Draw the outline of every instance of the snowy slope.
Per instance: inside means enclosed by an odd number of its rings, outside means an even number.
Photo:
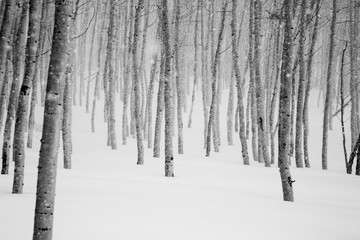
[[[338,121],[334,120],[334,131],[330,131],[329,160],[329,171],[321,171],[321,133],[322,117],[321,110],[311,105],[310,158],[312,169],[292,169],[294,182],[295,203],[282,202],[281,184],[278,170],[275,166],[268,168],[252,161],[250,166],[243,166],[241,156],[238,135],[234,133],[235,146],[227,146],[225,132],[225,112],[221,115],[223,123],[220,153],[211,153],[211,158],[206,158],[202,140],[202,121],[201,103],[197,102],[193,123],[193,128],[184,130],[185,154],[181,156],[175,154],[175,178],[164,178],[164,158],[152,159],[152,150],[145,149],[145,166],[136,166],[136,146],[135,139],[130,139],[127,146],[121,146],[120,123],[120,107],[117,107],[118,143],[118,150],[114,151],[106,146],[106,126],[102,121],[101,107],[98,107],[96,134],[90,133],[90,115],[84,113],[84,108],[74,107],[73,137],[74,143],[73,170],[62,170],[62,156],[59,155],[54,227],[54,240],[72,239],[76,240],[149,239],[159,240],[166,239],[178,240],[190,239],[203,240],[236,239],[311,239],[317,240],[360,239],[358,232],[358,225],[360,217],[360,177],[345,174],[340,131]],[[13,166],[8,176],[0,175],[0,240],[22,240],[31,239],[32,234],[35,199],[37,167],[40,133],[36,132],[35,147],[27,152],[24,194],[20,195],[11,194]],[[174,152],[176,152],[176,138],[174,138]],[[226,104],[221,108],[226,111]],[[187,120],[186,113],[183,120]]]

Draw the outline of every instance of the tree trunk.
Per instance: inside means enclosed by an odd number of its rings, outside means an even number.
[[[183,103],[182,94],[182,76],[180,80],[179,53],[179,46],[180,42],[179,38],[180,30],[179,26],[180,24],[180,0],[174,0],[175,8],[175,13],[174,46],[174,54],[175,76],[176,85],[177,105],[177,117],[178,139],[178,152],[179,154],[183,154],[184,150],[183,149],[183,129],[182,108],[182,101]]]
[[[16,122],[14,136],[13,153],[15,164],[13,188],[13,193],[22,193],[24,181],[24,172],[25,150],[24,142],[25,140],[25,133],[27,120],[29,97],[31,90],[33,77],[34,77],[37,47],[38,47],[42,1],[34,0],[30,0],[29,5],[29,17],[28,38],[26,48],[25,71],[23,80],[20,91],[16,116]]]
[[[255,81],[256,102],[257,112],[258,136],[259,154],[259,161],[262,162],[261,158],[265,163],[265,167],[271,167],[270,160],[268,155],[268,151],[265,139],[266,129],[266,120],[264,116],[264,108],[262,94],[263,90],[262,89],[262,84],[260,70],[260,59],[261,49],[260,51],[261,43],[260,35],[261,33],[261,13],[260,0],[251,0],[256,2],[254,2],[254,59]]]
[[[126,146],[127,140],[127,136],[129,135],[128,118],[129,93],[129,86],[130,82],[129,78],[130,72],[130,61],[128,60],[131,52],[130,52],[132,48],[130,47],[132,43],[132,38],[133,36],[132,29],[133,10],[134,0],[130,0],[130,8],[129,10],[130,12],[128,20],[129,28],[129,33],[125,48],[125,49],[129,49],[127,54],[126,52],[127,59],[126,59],[124,54],[124,63],[126,62],[124,77],[124,83],[123,106],[122,127],[122,144]]]
[[[302,0],[301,5],[300,15],[299,32],[300,37],[299,42],[299,49],[298,53],[299,59],[299,82],[297,102],[296,115],[296,123],[295,146],[295,157],[296,167],[301,168],[303,167],[303,145],[302,147],[303,139],[303,115],[302,117],[303,111],[304,96],[305,70],[305,50],[304,52],[305,44],[305,24],[306,0]]]
[[[134,23],[134,34],[132,48],[133,70],[133,84],[132,82],[134,93],[134,113],[136,129],[137,149],[138,154],[137,165],[144,165],[144,151],[143,146],[142,123],[142,118],[140,110],[140,87],[139,85],[141,80],[139,77],[138,54],[139,30],[141,22],[141,12],[144,7],[144,0],[138,0],[138,6],[136,7]]]
[[[47,85],[42,138],[40,152],[38,171],[36,199],[34,228],[33,235],[33,240],[52,240],[55,194],[56,183],[57,161],[58,147],[62,101],[61,92],[65,76],[65,70],[68,60],[69,32],[71,23],[72,7],[72,1],[68,0],[55,0],[55,16],[54,33],[52,43],[49,70]]]
[[[280,174],[282,184],[283,198],[284,201],[294,201],[293,192],[293,181],[291,177],[289,165],[288,165],[290,153],[290,109],[291,83],[291,66],[292,42],[290,8],[291,6],[290,1],[283,1],[283,8],[284,14],[283,18],[284,22],[284,37],[282,59],[281,74],[281,78],[279,108],[279,118],[278,141],[278,149],[279,153],[278,157]]]
[[[153,153],[153,157],[160,157],[160,149],[161,129],[162,121],[163,117],[164,103],[164,83],[165,59],[163,46],[162,45],[161,55],[161,59],[159,75],[159,82],[157,98],[157,107],[156,114],[155,127],[154,140]]]
[[[326,91],[324,111],[323,122],[323,128],[322,151],[322,169],[326,170],[328,168],[327,159],[327,152],[328,136],[329,120],[330,114],[329,116],[330,106],[331,91],[332,87],[331,80],[331,76],[333,64],[333,59],[335,44],[335,32],[337,12],[337,5],[336,1],[338,0],[333,0],[332,8],[332,19],[331,23],[330,36],[329,55],[327,72],[326,81]]]
[[[350,88],[351,110],[350,122],[351,136],[351,148],[353,148],[356,142],[356,139],[359,132],[359,124],[358,126],[359,119],[357,105],[358,91],[357,68],[357,62],[356,55],[357,48],[356,37],[356,23],[357,19],[354,19],[354,10],[355,12],[354,0],[349,0],[350,22]]]
[[[257,114],[256,110],[255,87],[254,64],[254,58],[253,54],[254,50],[254,9],[253,11],[254,5],[254,1],[252,0],[250,1],[249,10],[249,51],[248,56],[250,77],[249,96],[248,102],[250,105],[251,123],[252,141],[252,145],[253,159],[256,161],[260,161],[261,157],[262,156],[258,156],[258,146],[257,135],[258,137],[257,130],[258,132],[257,125]]]
[[[108,31],[107,54],[106,58],[108,73],[106,74],[107,76],[109,87],[104,89],[108,92],[108,110],[107,114],[108,118],[108,129],[110,144],[113,150],[117,149],[115,119],[115,93],[116,87],[115,89],[114,68],[114,62],[113,64],[114,56],[114,45],[115,39],[114,32],[115,10],[115,6],[114,8],[115,1],[111,0],[109,4],[110,4],[110,15]]]
[[[231,25],[232,35],[231,33],[232,39],[232,49],[233,67],[235,75],[236,81],[238,106],[239,110],[239,118],[240,122],[239,131],[239,135],[241,143],[242,151],[243,162],[245,165],[249,165],[249,160],[248,151],[245,132],[245,119],[243,102],[243,98],[241,86],[241,81],[240,70],[238,64],[238,58],[239,56],[237,51],[236,36],[236,22],[237,0],[232,0],[232,20]]]
[[[191,105],[189,117],[188,122],[188,128],[191,128],[192,122],[192,116],[195,100],[195,92],[197,83],[198,65],[198,39],[197,41],[198,32],[199,12],[201,11],[200,9],[202,2],[202,0],[198,0],[197,2],[196,13],[195,21],[194,36],[194,66],[193,71],[194,73],[193,78],[194,76],[192,95]]]
[[[6,69],[6,63],[7,53],[10,48],[11,50],[11,32],[13,25],[15,13],[15,5],[16,1],[12,0],[4,0],[2,1],[6,1],[5,9],[2,23],[0,33],[0,91],[1,89],[4,81],[4,77]],[[0,117],[3,118],[1,115]]]
[[[165,117],[165,177],[174,177],[173,156],[172,131],[172,121],[171,114],[173,105],[172,100],[171,79],[171,69],[170,62],[171,64],[170,44],[170,40],[167,4],[167,0],[161,0],[160,5],[161,10],[160,15],[161,28],[162,36],[162,40],[164,52],[164,95]]]
[[[315,13],[315,21],[311,38],[310,48],[308,54],[309,58],[307,62],[307,80],[305,92],[303,115],[304,133],[303,140],[304,140],[303,144],[304,150],[304,157],[305,167],[309,168],[310,166],[309,156],[308,149],[309,125],[308,118],[308,105],[311,85],[312,67],[313,60],[314,50],[317,38],[318,28],[319,18],[320,4],[321,0],[317,0],[316,4]]]
[[[154,89],[155,81],[156,70],[157,70],[158,55],[157,53],[153,56],[152,63],[150,78],[149,87],[147,94],[147,98],[146,115],[147,131],[148,132],[147,137],[147,146],[148,148],[152,148],[152,102]]]
[[[215,121],[217,94],[217,88],[216,90],[217,84],[217,69],[219,58],[220,58],[221,44],[223,37],[224,28],[225,22],[225,16],[226,9],[228,2],[224,2],[222,7],[222,11],[221,22],[219,28],[219,30],[217,46],[211,71],[212,75],[212,96],[208,123],[206,143],[206,156],[208,157],[210,156],[211,146],[211,130],[213,130],[213,134],[216,134]],[[214,146],[218,146],[216,140],[214,137]]]
[[[33,139],[33,135],[35,122],[35,107],[37,102],[38,86],[40,82],[41,67],[40,63],[42,62],[42,58],[46,56],[41,56],[43,52],[44,48],[44,43],[46,35],[45,26],[46,22],[48,18],[48,1],[43,1],[42,5],[42,9],[39,36],[39,44],[40,44],[37,49],[36,58],[36,65],[33,79],[32,80],[33,87],[31,88],[33,89],[31,97],[30,110],[28,125],[28,133],[27,146],[28,148],[32,148]]]
[[[62,122],[62,134],[63,146],[64,164],[64,168],[67,169],[71,169],[71,165],[72,145],[71,131],[72,129],[72,82],[71,69],[69,73],[68,70],[66,72],[65,80],[65,84],[63,96],[63,108],[62,115],[63,113]],[[67,66],[67,69],[68,69],[72,67]]]
[[[26,34],[27,25],[28,17],[28,5],[24,4],[22,7],[22,12],[18,30],[17,31],[14,43],[13,52],[13,79],[11,87],[9,103],[8,102],[7,115],[4,130],[4,137],[2,149],[2,169],[1,174],[8,174],[9,168],[10,156],[11,142],[11,138],[14,120],[19,92],[19,87],[21,83],[20,77],[23,66],[23,62],[25,51],[24,51],[26,44],[27,39]]]

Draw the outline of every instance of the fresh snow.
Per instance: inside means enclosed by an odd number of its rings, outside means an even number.
[[[161,151],[162,155],[160,159],[152,158],[152,150],[145,149],[145,164],[141,166],[136,165],[136,140],[129,137],[128,146],[118,145],[118,150],[112,150],[106,146],[106,124],[103,123],[102,102],[98,102],[96,133],[91,133],[90,114],[85,114],[84,107],[74,106],[73,111],[73,170],[62,169],[62,150],[59,154],[53,240],[110,240],[117,239],[136,240],[153,239],[192,240],[283,239],[320,240],[359,239],[360,205],[360,180],[359,176],[345,174],[340,127],[338,118],[334,118],[334,130],[329,132],[329,171],[321,170],[321,143],[322,107],[316,109],[316,94],[312,95],[310,118],[310,169],[296,169],[293,165],[291,171],[294,182],[294,191],[295,203],[283,202],[280,178],[278,169],[274,164],[270,169],[251,160],[250,166],[244,166],[242,162],[239,136],[234,132],[234,146],[228,146],[226,140],[226,101],[227,91],[224,91],[221,117],[222,125],[222,145],[219,153],[212,152],[210,157],[206,159],[203,147],[202,106],[200,95],[198,95],[191,129],[184,128],[184,155],[175,154],[178,146],[174,136],[175,178],[164,178],[163,143]],[[33,149],[27,150],[26,157],[24,194],[18,195],[11,194],[13,175],[13,165],[9,175],[0,175],[0,240],[24,240],[32,238],[36,188],[37,165],[41,133],[36,131]],[[117,138],[121,138],[121,107],[117,106]],[[38,109],[37,124],[42,113],[43,109]],[[184,122],[189,116],[185,113]]]

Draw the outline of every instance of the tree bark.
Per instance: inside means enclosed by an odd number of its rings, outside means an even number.
[[[219,29],[218,39],[216,51],[215,53],[211,71],[212,75],[212,96],[208,123],[206,143],[206,156],[208,157],[210,156],[211,146],[211,132],[213,129],[213,134],[216,134],[216,128],[214,127],[215,123],[216,106],[217,96],[217,88],[216,90],[217,84],[217,70],[219,58],[220,58],[221,44],[223,37],[224,28],[225,22],[225,16],[226,9],[228,2],[224,2],[222,8],[222,14]],[[214,138],[214,146],[217,146],[216,138]]]
[[[305,50],[304,52],[305,44],[305,26],[306,0],[302,0],[301,5],[300,14],[299,33],[300,37],[299,42],[299,49],[298,53],[299,59],[299,67],[298,94],[297,98],[296,117],[296,123],[295,146],[295,157],[296,167],[301,168],[303,167],[303,144],[302,146],[303,140],[303,118],[302,113],[303,115],[304,96],[305,74]]]
[[[114,68],[114,62],[113,64],[114,56],[114,46],[115,38],[114,33],[115,11],[115,1],[111,0],[109,4],[110,4],[110,15],[108,31],[107,53],[106,60],[108,72],[105,76],[106,76],[108,84],[108,88],[105,87],[105,91],[108,91],[108,110],[107,114],[108,118],[108,129],[110,145],[113,150],[117,149],[115,119],[115,93],[116,87],[115,89]]]
[[[329,115],[330,107],[330,102],[332,85],[331,82],[332,81],[331,76],[333,64],[333,59],[335,44],[335,32],[337,12],[337,5],[336,1],[338,0],[333,0],[332,7],[332,16],[330,34],[329,55],[327,72],[326,83],[326,91],[324,111],[323,122],[323,128],[322,151],[322,169],[326,170],[328,167],[327,155],[328,135],[329,121],[330,113]]]
[[[194,74],[193,75],[194,79],[193,84],[191,105],[189,117],[188,122],[188,128],[191,128],[192,122],[192,115],[194,107],[195,99],[195,92],[197,83],[198,65],[198,39],[197,41],[198,36],[198,32],[199,12],[203,10],[200,10],[200,9],[202,2],[202,0],[198,0],[197,2],[196,13],[195,21],[194,36],[194,66],[193,70]]]
[[[183,154],[184,150],[183,141],[183,129],[182,108],[182,104],[183,100],[182,95],[182,76],[180,79],[179,54],[180,42],[179,38],[180,30],[180,1],[178,0],[174,0],[175,8],[175,19],[174,40],[174,52],[175,78],[177,101],[177,113],[178,147],[178,152],[179,154]]]
[[[243,98],[241,86],[241,81],[240,70],[238,64],[238,58],[239,56],[237,51],[236,36],[236,24],[237,0],[232,0],[232,20],[231,25],[232,35],[231,33],[232,39],[232,49],[233,67],[235,75],[236,80],[237,94],[237,100],[239,111],[239,119],[240,123],[239,130],[239,135],[241,143],[243,161],[244,165],[249,165],[249,161],[248,150],[247,146],[245,130],[246,130],[245,121],[244,109],[243,102]]]
[[[55,16],[54,33],[52,43],[48,78],[46,92],[46,96],[44,114],[43,130],[40,151],[38,171],[36,199],[34,228],[33,235],[33,240],[52,240],[56,181],[58,147],[62,102],[61,91],[63,87],[65,75],[65,70],[68,60],[69,32],[71,23],[72,7],[72,1],[68,0],[55,0]]]
[[[141,15],[140,17],[141,12],[144,7],[144,0],[139,0],[135,11],[134,28],[134,34],[132,48],[133,72],[133,84],[132,82],[134,93],[134,113],[136,129],[137,149],[138,154],[137,165],[144,165],[144,152],[143,146],[142,123],[142,118],[140,110],[140,87],[139,85],[141,80],[139,77],[138,54],[139,31],[141,20]]]
[[[24,144],[25,138],[25,132],[27,120],[29,97],[31,90],[33,77],[35,70],[36,55],[39,39],[40,21],[42,4],[42,0],[30,0],[29,5],[29,17],[28,38],[26,48],[25,71],[23,80],[20,91],[16,116],[16,120],[13,147],[13,155],[15,163],[13,189],[13,193],[22,193],[23,189],[24,180],[25,148]]]
[[[165,117],[165,177],[174,177],[173,154],[172,131],[172,120],[171,116],[173,103],[171,85],[171,69],[170,62],[171,64],[170,43],[170,38],[168,17],[167,0],[161,0],[160,5],[161,10],[160,15],[161,28],[162,36],[162,40],[164,52],[164,95]]]
[[[310,167],[310,163],[308,149],[309,126],[308,107],[310,92],[312,71],[313,59],[315,44],[317,39],[319,18],[320,4],[321,0],[317,0],[316,4],[315,13],[315,21],[312,34],[311,39],[310,47],[308,55],[309,57],[307,63],[307,79],[305,93],[303,114],[304,134],[303,138],[304,140],[303,144],[304,150],[304,157],[305,167],[309,168]]]
[[[260,69],[260,59],[261,49],[260,51],[261,43],[260,35],[261,31],[261,13],[260,0],[251,0],[254,1],[254,60],[255,82],[256,103],[257,111],[257,121],[259,152],[259,161],[262,162],[261,158],[265,163],[265,167],[271,167],[270,160],[268,155],[268,151],[265,139],[266,129],[266,120],[264,116],[264,108],[262,94],[263,90],[262,89],[262,85]]]
[[[291,84],[291,59],[292,49],[291,19],[290,15],[291,7],[290,1],[283,1],[283,7],[284,15],[283,13],[284,27],[284,37],[282,59],[280,86],[279,115],[278,144],[278,150],[279,154],[278,157],[280,174],[282,186],[283,196],[283,201],[294,201],[293,192],[293,181],[291,177],[289,165],[288,165],[290,153],[290,110]]]
[[[13,79],[11,87],[9,103],[7,109],[7,115],[5,123],[4,132],[4,137],[2,149],[2,174],[8,174],[9,168],[11,143],[11,138],[14,120],[19,92],[19,87],[21,83],[20,77],[21,75],[21,71],[23,68],[23,62],[25,51],[26,42],[27,40],[26,33],[28,17],[28,4],[21,5],[22,11],[21,18],[19,23],[19,27],[17,31],[16,36],[14,40],[13,55]]]

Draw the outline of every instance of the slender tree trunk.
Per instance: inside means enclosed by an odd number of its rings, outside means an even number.
[[[34,77],[37,47],[38,47],[42,1],[40,0],[30,0],[29,5],[29,17],[28,38],[26,48],[26,53],[24,79],[20,91],[16,116],[16,122],[14,136],[13,151],[13,155],[15,163],[13,188],[13,193],[22,193],[24,182],[25,148],[25,132],[27,120],[29,97],[31,90],[33,77]]]
[[[271,166],[266,143],[265,139],[266,129],[266,120],[264,116],[264,108],[262,94],[263,91],[260,70],[260,59],[261,49],[260,51],[261,43],[260,35],[261,31],[261,13],[260,0],[251,0],[256,2],[254,2],[254,59],[255,81],[256,102],[257,112],[258,135],[259,151],[263,156],[259,156],[259,160],[263,159],[265,163],[265,167],[269,167]]]
[[[72,82],[71,69],[69,73],[68,71],[69,67],[68,65],[65,78],[65,84],[63,96],[63,109],[62,114],[63,112],[62,123],[62,134],[63,146],[64,164],[64,168],[67,169],[71,169],[71,165],[72,145],[71,131],[72,129]]]
[[[28,131],[27,146],[28,148],[32,148],[33,139],[33,135],[35,123],[35,107],[37,102],[38,86],[40,82],[41,67],[40,63],[42,62],[42,57],[44,57],[45,56],[41,56],[44,50],[44,44],[46,35],[45,28],[46,21],[48,17],[48,1],[44,0],[42,4],[42,9],[39,36],[39,44],[40,44],[37,49],[36,58],[36,65],[33,79],[32,80],[33,88],[32,86],[32,91],[30,107],[30,111],[28,123]]]
[[[233,130],[234,122],[233,124],[234,106],[234,91],[235,77],[233,71],[232,71],[230,79],[229,96],[228,100],[227,117],[227,139],[228,143],[230,146],[233,145]]]
[[[12,69],[12,54],[13,53],[9,52],[13,50],[11,48],[10,51],[7,52],[7,57],[6,70],[4,76],[4,81],[2,84],[1,94],[0,99],[0,131],[1,131],[3,124],[4,115],[6,103],[8,101],[10,92],[10,87],[12,83],[13,76]]]
[[[40,152],[38,171],[34,227],[33,236],[33,240],[52,240],[55,195],[58,147],[62,101],[61,92],[65,76],[65,70],[69,56],[68,45],[72,11],[72,1],[68,0],[55,0],[55,16],[54,33],[52,43],[48,79],[47,83],[42,140]]]
[[[182,95],[182,81],[183,77],[180,78],[179,55],[179,49],[180,41],[179,37],[180,31],[180,0],[174,0],[175,8],[175,22],[174,43],[174,56],[175,74],[177,102],[177,118],[178,140],[178,152],[179,154],[183,154],[184,150],[183,141],[183,129],[182,108],[182,104],[183,100]]]
[[[340,118],[342,133],[342,139],[344,154],[345,166],[347,169],[348,163],[347,153],[346,144],[346,140],[344,118],[344,67],[345,55],[347,47],[347,42],[342,52],[341,60],[340,79],[340,108],[341,114]]]
[[[159,77],[159,82],[157,98],[157,107],[156,114],[155,127],[154,140],[153,153],[153,157],[160,157],[160,149],[161,129],[162,121],[163,117],[164,103],[164,83],[165,59],[163,46],[162,45],[161,55],[161,59]]]
[[[242,151],[243,162],[245,165],[249,165],[249,160],[248,151],[245,132],[245,117],[243,103],[243,98],[241,86],[241,81],[240,70],[238,64],[238,58],[239,56],[237,51],[236,36],[236,24],[237,0],[232,0],[232,20],[231,25],[232,35],[231,33],[232,39],[232,49],[233,67],[235,75],[236,80],[237,92],[237,96],[239,112],[239,118],[240,122],[239,131],[239,135],[241,143]]]
[[[288,165],[290,153],[290,108],[291,84],[291,66],[292,42],[291,25],[290,8],[291,6],[290,1],[284,1],[283,3],[284,17],[283,15],[284,25],[284,37],[282,58],[281,75],[280,95],[279,108],[279,118],[278,141],[278,149],[279,153],[278,158],[280,171],[280,175],[282,184],[283,198],[284,201],[294,201],[293,192],[293,181],[291,177],[289,165]]]
[[[321,0],[317,0],[316,4],[315,13],[315,21],[311,38],[310,48],[308,54],[309,58],[307,62],[307,80],[305,92],[303,115],[304,133],[304,137],[303,135],[304,141],[303,143],[304,147],[304,159],[305,165],[308,169],[310,166],[308,148],[309,126],[308,107],[310,92],[311,85],[312,67],[315,44],[317,39],[318,28],[319,18],[320,4]]]
[[[148,148],[152,148],[152,122],[152,103],[155,81],[155,77],[157,68],[158,60],[158,55],[157,53],[153,56],[152,63],[150,78],[149,87],[147,95],[147,99],[146,114],[147,121],[145,121],[147,124],[147,132],[148,130],[147,139],[147,146]]]
[[[298,55],[299,57],[299,83],[297,100],[296,115],[296,123],[295,146],[295,157],[296,167],[301,168],[303,167],[303,145],[302,147],[303,139],[303,115],[302,117],[303,112],[304,94],[305,72],[305,50],[304,52],[305,44],[305,24],[306,0],[302,0],[301,4],[300,17],[299,30],[300,34]]]
[[[333,59],[335,44],[335,32],[337,12],[337,5],[336,1],[338,0],[333,0],[332,9],[332,17],[330,33],[329,57],[328,64],[326,82],[326,93],[324,111],[323,124],[323,128],[322,151],[322,169],[326,170],[328,168],[327,153],[328,136],[329,120],[330,114],[329,116],[330,106],[331,91],[332,87],[331,80],[331,76],[333,64]]]
[[[93,58],[94,52],[95,39],[97,28],[98,15],[97,13],[99,9],[98,5],[95,10],[95,8],[94,7],[95,15],[93,25],[93,31],[92,31],[90,47],[89,54],[88,73],[88,80],[86,96],[86,113],[89,113],[90,109],[90,89],[91,83],[93,80],[91,71],[92,71]]]
[[[138,154],[137,165],[144,165],[144,153],[143,144],[142,125],[141,120],[142,118],[140,110],[140,87],[139,85],[141,80],[139,77],[138,56],[138,51],[139,33],[141,21],[141,17],[140,15],[144,7],[144,0],[139,0],[135,11],[134,28],[134,34],[132,48],[133,70],[133,79],[134,101],[134,108],[135,120],[136,130],[137,148]]]
[[[0,91],[1,89],[4,81],[4,77],[6,69],[6,63],[7,53],[10,48],[11,50],[10,44],[11,46],[11,32],[13,25],[15,13],[15,5],[16,1],[12,0],[4,0],[2,1],[6,1],[3,19],[0,32]],[[1,115],[0,117],[3,118]]]
[[[358,127],[359,116],[357,115],[358,109],[356,108],[358,95],[358,87],[357,72],[356,65],[357,67],[356,51],[357,47],[356,40],[356,23],[357,19],[354,19],[354,10],[355,12],[354,0],[349,0],[350,22],[350,88],[351,110],[350,122],[351,136],[351,147],[353,148],[356,142],[356,139],[359,132],[359,125]]]
[[[2,149],[2,169],[1,174],[8,174],[10,158],[11,140],[14,118],[15,116],[18,97],[19,93],[19,89],[21,82],[20,78],[23,67],[23,61],[25,53],[25,48],[27,39],[26,34],[27,25],[28,17],[28,6],[29,5],[25,4],[21,6],[22,8],[22,12],[18,30],[15,39],[13,50],[13,79],[11,87],[9,103],[7,109],[7,115],[5,123],[4,132],[4,137]]]
[[[249,53],[248,57],[249,61],[250,81],[249,92],[250,92],[248,101],[250,105],[251,119],[252,144],[253,159],[256,161],[260,161],[261,157],[262,156],[258,156],[258,146],[257,135],[258,137],[257,130],[258,132],[257,125],[257,114],[256,110],[255,87],[254,64],[254,29],[254,1],[252,0],[250,1],[249,12]]]
[[[197,41],[198,36],[199,14],[201,10],[200,9],[202,2],[202,0],[198,0],[197,2],[196,15],[195,19],[194,38],[194,69],[193,67],[194,76],[193,74],[194,79],[191,102],[191,106],[190,111],[188,122],[188,128],[191,128],[192,122],[192,116],[195,100],[195,95],[197,82],[198,66],[198,39]]]
[[[161,24],[162,40],[164,52],[164,95],[165,117],[165,177],[174,177],[173,155],[172,132],[172,122],[171,115],[173,103],[172,102],[171,77],[171,69],[170,62],[171,64],[170,43],[170,38],[168,17],[167,0],[161,0],[160,20]]]
[[[97,54],[97,61],[98,69],[95,82],[94,91],[94,95],[92,107],[91,122],[91,127],[93,134],[95,131],[95,121],[96,105],[96,101],[98,97],[100,94],[100,83],[102,64],[103,46],[104,38],[105,32],[104,34],[105,28],[105,20],[102,18],[100,18],[99,25],[98,46],[99,46]],[[107,11],[107,3],[103,8],[103,15],[104,17]]]
[[[114,8],[115,1],[111,0],[109,4],[110,4],[110,15],[108,31],[107,53],[106,60],[108,72],[104,74],[108,80],[103,79],[108,82],[108,89],[106,86],[104,91],[108,91],[108,110],[107,114],[108,118],[108,129],[110,145],[113,150],[117,149],[115,121],[115,93],[116,87],[115,89],[114,68],[114,62],[113,64],[114,56],[114,46],[115,38],[114,33],[115,11],[115,6]]]
[[[129,78],[130,72],[130,61],[128,61],[124,56],[124,62],[126,62],[124,77],[124,93],[123,106],[122,127],[122,144],[126,146],[127,140],[127,136],[129,135],[128,118],[129,93],[129,88],[130,82]],[[133,35],[132,31],[132,27],[133,12],[134,0],[130,0],[130,12],[128,20],[129,28],[129,33],[127,41],[127,45],[124,49],[129,49],[128,53],[126,53],[126,56],[130,56],[131,51],[130,53],[131,48],[132,40]]]
[[[216,134],[214,130],[215,130],[214,123],[215,125],[216,103],[217,97],[217,93],[216,89],[217,83],[216,78],[217,80],[217,69],[219,58],[220,58],[221,44],[223,37],[224,28],[225,22],[225,15],[226,9],[228,2],[224,2],[222,7],[222,11],[221,22],[219,28],[219,32],[217,46],[211,71],[212,75],[212,96],[210,110],[207,132],[206,145],[206,157],[210,156],[211,146],[211,130],[213,130],[213,134]],[[214,146],[218,146],[216,142],[214,142]]]
[[[205,39],[205,33],[206,29],[205,22],[204,11],[201,11],[201,15],[200,13],[201,19],[201,59],[202,63],[201,74],[202,86],[201,84],[202,96],[203,109],[204,123],[204,148],[206,147],[206,143],[208,116],[208,98],[207,93],[208,85],[207,68],[208,64],[207,53],[208,48]],[[202,10],[205,6],[204,1],[202,0],[198,0],[201,1],[200,5]]]

